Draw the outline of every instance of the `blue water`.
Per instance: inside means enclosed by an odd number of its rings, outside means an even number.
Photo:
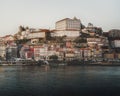
[[[66,66],[56,67],[42,66],[44,67],[36,66],[0,66],[0,96],[120,96],[120,67],[118,66],[112,66],[114,67],[108,66]]]

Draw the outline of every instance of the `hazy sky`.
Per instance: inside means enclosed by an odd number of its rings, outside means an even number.
[[[120,0],[0,0],[0,36],[3,36],[7,34],[15,34],[18,30],[18,26],[23,25],[21,26],[26,26],[36,28],[48,28],[53,29],[55,26],[55,22],[59,20],[67,17],[68,18],[72,18],[75,16],[80,19],[81,19],[81,21],[86,27],[89,22],[90,22],[94,24],[95,26],[102,27],[104,32],[114,28],[120,29]]]

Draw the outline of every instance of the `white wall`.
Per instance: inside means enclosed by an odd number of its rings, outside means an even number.
[[[114,43],[115,47],[120,47],[120,40],[114,40]]]
[[[81,26],[81,21],[78,19],[72,19],[66,18],[68,19],[64,19],[60,21],[56,22],[56,30],[72,30],[70,29],[75,30],[80,30],[81,29],[80,24]]]
[[[28,39],[37,38],[45,38],[45,32],[36,32],[28,34]]]
[[[54,35],[55,36],[65,36],[66,35],[68,37],[76,37],[80,35],[79,31],[56,31]]]

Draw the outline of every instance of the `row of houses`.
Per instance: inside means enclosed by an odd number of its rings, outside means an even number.
[[[113,48],[110,46],[111,42],[109,39],[108,32],[104,33],[103,34],[102,28],[93,26],[90,22],[86,28],[81,22],[81,20],[74,17],[73,19],[67,18],[57,21],[55,25],[56,25],[55,29],[54,30],[44,29],[39,29],[31,28],[20,26],[18,31],[17,33],[13,35],[9,35],[2,37],[0,37],[0,55],[1,59],[6,60],[12,60],[15,58],[32,59],[36,60],[45,59],[50,59],[50,56],[54,55],[58,56],[58,59],[61,60],[83,59],[90,60],[104,58],[110,59],[110,56],[114,58],[119,58],[119,53],[116,54],[118,54],[116,57],[115,52],[114,48]],[[119,43],[120,41],[118,39],[115,44],[115,46],[118,46],[117,48],[119,48]],[[110,55],[110,54],[114,54],[115,55]]]

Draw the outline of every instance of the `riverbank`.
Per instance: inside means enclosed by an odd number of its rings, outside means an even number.
[[[0,66],[12,66],[25,65],[37,65],[38,62],[34,61],[1,61],[0,64]]]
[[[68,62],[62,61],[48,61],[48,64],[44,63],[46,62],[31,61],[2,61],[0,62],[0,66],[40,66],[44,65],[51,66],[120,66],[120,62],[87,62],[89,61],[85,62],[86,61],[82,62],[84,61],[78,61],[72,60],[74,61],[66,61]]]

